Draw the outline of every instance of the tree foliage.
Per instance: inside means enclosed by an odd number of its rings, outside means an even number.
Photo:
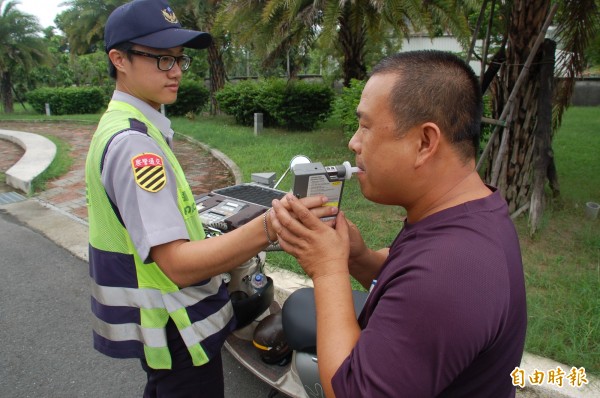
[[[215,115],[220,112],[218,103],[215,97],[215,93],[224,87],[226,79],[225,67],[223,61],[223,49],[227,40],[226,36],[213,29],[214,23],[222,0],[207,0],[201,1],[179,0],[174,0],[173,5],[178,7],[178,14],[183,26],[187,26],[197,30],[210,32],[213,39],[212,43],[206,50],[207,54],[210,84],[210,114]]]
[[[560,126],[565,109],[569,106],[574,88],[575,78],[581,76],[587,66],[586,59],[586,51],[600,33],[600,5],[598,0],[561,0],[556,19],[556,30],[555,37],[560,46],[560,51],[557,58],[557,68],[556,75],[564,78],[559,82],[553,115],[553,126],[555,130]]]
[[[586,49],[585,56],[588,71],[589,70],[596,70],[595,74],[600,74],[600,30],[597,30],[593,38],[591,39],[589,47]]]
[[[223,9],[217,20],[222,29],[229,29],[235,37],[243,43],[250,44],[261,51],[266,62],[288,55],[290,49],[307,52],[317,40],[332,51],[338,52],[342,58],[343,79],[346,87],[352,78],[361,80],[366,77],[368,66],[365,61],[368,43],[375,47],[380,46],[388,35],[393,35],[399,48],[402,38],[415,31],[426,31],[432,36],[443,31],[450,31],[461,40],[466,40],[468,35],[467,14],[476,1],[440,0],[433,0],[425,2],[410,0],[336,0],[322,1],[298,0],[225,0]]]
[[[12,76],[18,71],[27,73],[36,65],[47,61],[48,54],[44,41],[38,34],[41,28],[36,18],[32,15],[21,12],[17,7],[19,0],[0,1],[0,89],[5,113],[13,113],[13,89]]]
[[[105,0],[101,1],[93,0],[66,0],[63,4],[69,7],[58,15],[55,20],[57,27],[64,32],[68,40],[71,54],[85,54],[98,50],[103,51],[104,28],[107,20],[112,11],[119,6],[128,2],[128,0]]]

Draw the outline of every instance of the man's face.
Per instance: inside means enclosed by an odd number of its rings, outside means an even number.
[[[368,199],[378,203],[394,205],[404,205],[404,194],[413,172],[415,150],[417,145],[413,128],[399,134],[397,124],[391,109],[390,94],[397,77],[391,74],[377,74],[370,78],[365,86],[357,110],[359,125],[358,129],[349,143],[349,148],[356,154],[356,165],[365,171],[357,174],[363,195]]]
[[[119,81],[120,84],[125,87],[126,92],[142,100],[151,105],[154,109],[159,109],[161,104],[172,104],[176,100],[180,82],[182,75],[182,70],[176,62],[171,70],[167,71],[160,70],[157,65],[157,59],[149,57],[133,54],[128,56],[132,59],[124,63],[125,67],[125,71]],[[158,49],[136,45],[132,49],[154,55],[167,55],[178,56],[183,55],[183,47],[179,47],[170,49]]]

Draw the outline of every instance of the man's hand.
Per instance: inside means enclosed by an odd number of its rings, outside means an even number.
[[[273,227],[277,233],[280,245],[282,249],[294,256],[307,274],[313,280],[320,277],[337,273],[348,273],[347,265],[350,249],[350,242],[348,232],[349,226],[343,214],[339,213],[335,220],[335,230],[332,226],[332,222],[323,222],[319,217],[331,216],[338,212],[337,208],[324,206],[310,210],[292,195],[288,194],[283,201],[273,200],[273,211],[269,214]]]

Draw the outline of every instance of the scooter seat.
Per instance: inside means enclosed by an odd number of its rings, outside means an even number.
[[[294,350],[316,353],[316,312],[313,288],[302,288],[293,292],[284,303],[282,309],[282,319],[283,329],[289,346]],[[353,298],[356,316],[358,317],[367,299],[368,293],[360,291],[353,291]]]

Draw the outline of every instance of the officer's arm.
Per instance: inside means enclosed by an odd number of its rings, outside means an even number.
[[[265,222],[262,215],[242,226],[228,233],[208,239],[197,241],[178,240],[152,247],[150,251],[151,258],[174,283],[181,287],[188,286],[228,271],[244,263],[269,245],[263,222]],[[326,199],[319,197],[302,198],[303,205],[314,209],[315,214],[320,217],[331,216],[331,207],[321,207]],[[267,217],[267,227],[270,239],[274,242],[277,238],[269,217]]]

